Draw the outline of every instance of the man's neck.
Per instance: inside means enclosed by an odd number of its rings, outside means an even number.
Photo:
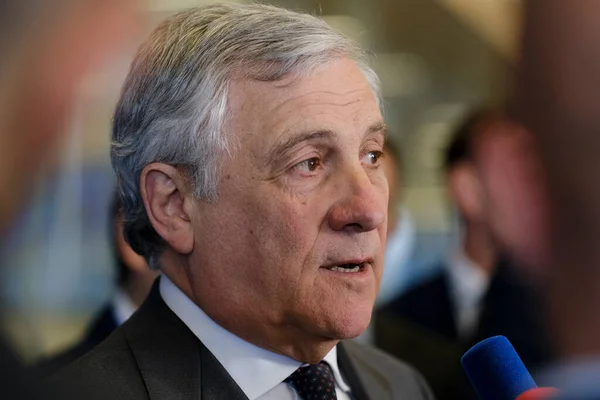
[[[303,363],[314,364],[319,362],[338,344],[339,340],[309,334],[302,329],[290,324],[276,323],[278,324],[267,325],[246,319],[244,315],[235,315],[230,314],[225,318],[219,318],[224,314],[201,306],[194,298],[190,297],[207,315],[225,329],[244,340],[269,351],[286,356]]]
[[[310,337],[302,331],[293,327],[288,327],[278,331],[273,344],[263,343],[269,347],[258,345],[276,353],[285,355],[296,360],[309,364],[316,364],[323,360],[326,355],[339,343],[339,340],[319,337]]]
[[[263,324],[259,324],[254,321],[246,321],[246,315],[234,315],[234,311],[228,312],[219,305],[212,309],[207,306],[203,306],[201,299],[195,294],[183,269],[171,268],[165,265],[162,269],[163,273],[193,302],[199,307],[214,321],[223,328],[247,342],[272,352],[283,355],[304,363],[314,364],[319,362],[339,343],[339,339],[335,339],[311,335],[292,324],[280,324],[267,326]],[[222,318],[223,314],[227,314],[227,318]]]

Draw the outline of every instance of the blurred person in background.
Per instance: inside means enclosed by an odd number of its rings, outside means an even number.
[[[35,367],[40,374],[45,375],[52,373],[72,362],[88,352],[105,339],[119,326],[129,319],[146,298],[159,272],[149,269],[144,258],[133,251],[123,237],[123,220],[119,195],[115,193],[110,209],[110,243],[117,274],[117,289],[110,302],[104,306],[89,326],[82,341],[71,348],[44,361]]]
[[[497,237],[499,224],[494,195],[495,191],[509,191],[512,187],[492,188],[479,169],[479,160],[488,158],[486,142],[496,133],[494,126],[505,118],[498,112],[486,109],[478,109],[468,116],[453,134],[445,154],[444,165],[449,196],[459,216],[460,226],[460,243],[458,248],[431,279],[411,289],[385,307],[381,314],[386,318],[406,321],[426,331],[426,337],[436,337],[450,345],[455,343],[457,352],[465,351],[480,340],[496,335],[505,335],[513,344],[528,367],[535,368],[548,361],[551,355],[551,348],[541,306],[536,293],[528,286],[505,256]],[[463,380],[452,392],[445,386],[449,383],[439,370],[440,363],[434,366],[434,371],[428,374],[436,360],[432,359],[427,360],[428,354],[417,348],[410,350],[411,344],[398,341],[393,331],[377,331],[377,345],[407,359],[423,371],[439,399],[466,398],[475,396]],[[460,370],[459,358],[444,367]],[[438,378],[443,381],[438,385]]]
[[[402,186],[402,161],[400,149],[394,142],[392,138],[388,137],[384,147],[384,156],[382,160],[383,170],[388,182],[389,191],[387,239],[385,253],[384,270],[382,280],[375,307],[379,307],[398,295],[405,287],[409,286],[420,279],[418,271],[413,271],[410,267],[410,263],[414,255],[416,234],[413,220],[411,214],[402,204],[403,191]]]
[[[0,2],[0,50],[3,54],[0,64],[0,171],[0,235],[6,233],[19,210],[27,201],[27,197],[40,170],[44,165],[61,136],[66,132],[65,125],[71,114],[80,81],[91,71],[99,67],[127,43],[137,24],[137,10],[133,1],[114,0],[102,2],[92,1],[56,1],[52,2],[32,1]],[[50,398],[52,394],[47,390],[36,392],[21,364],[20,357],[11,348],[7,340],[0,338],[0,381],[2,385],[2,398]],[[5,268],[20,266],[1,266]]]
[[[514,132],[510,141],[494,143],[494,157],[485,164],[488,174],[498,180],[510,180],[519,192],[505,193],[503,203],[507,205],[506,225],[519,240],[509,241],[511,253],[521,261],[525,270],[540,287],[547,304],[561,362],[552,369],[541,383],[559,387],[566,399],[596,399],[600,398],[600,230],[600,95],[598,80],[600,76],[600,2],[593,0],[551,1],[528,0],[525,4],[525,21],[524,40],[518,70],[518,84],[514,106],[514,116],[528,128],[528,132]],[[518,231],[518,215],[529,215],[526,234]],[[506,172],[501,169],[499,160],[507,157],[514,159],[516,164]],[[532,150],[540,153],[542,164],[532,166],[527,156]],[[532,174],[536,177],[537,185],[523,185]]]
[[[403,203],[404,194],[402,157],[400,148],[393,138],[388,137],[384,147],[383,169],[388,182],[390,193],[388,208],[388,236],[386,245],[383,277],[375,308],[381,308],[408,289],[422,282],[436,272],[437,265],[425,265],[418,259],[422,253],[427,251],[418,239],[415,223],[412,214]]]
[[[380,163],[385,137],[378,80],[360,47],[314,16],[265,5],[228,3],[198,7],[176,14],[158,26],[137,52],[114,115],[111,154],[123,205],[125,239],[161,274],[143,306],[105,341],[55,376],[87,399],[152,399],[185,398],[270,399],[319,398],[325,400],[359,398],[420,400],[432,398],[427,385],[413,369],[386,354],[348,340],[362,334],[369,322],[382,274],[387,219],[388,187]],[[306,385],[319,379],[323,385]]]

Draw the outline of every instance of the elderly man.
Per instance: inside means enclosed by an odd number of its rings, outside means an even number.
[[[380,162],[385,136],[380,106],[378,81],[359,48],[313,16],[264,5],[221,4],[192,9],[172,17],[155,30],[134,61],[114,117],[112,159],[122,194],[126,237],[133,249],[164,274],[138,312],[96,349],[63,371],[57,378],[83,386],[85,398],[136,399],[202,398],[207,399],[431,399],[428,387],[413,370],[383,353],[342,340],[358,336],[368,325],[381,278],[386,231],[388,187]]]

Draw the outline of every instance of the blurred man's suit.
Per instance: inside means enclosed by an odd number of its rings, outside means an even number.
[[[388,305],[378,316],[376,333],[378,346],[396,356],[401,357],[421,371],[432,387],[439,399],[466,398],[476,398],[462,372],[459,359],[465,351],[477,342],[495,335],[504,335],[509,339],[529,369],[533,370],[550,359],[551,347],[548,341],[548,331],[537,299],[532,292],[514,273],[509,263],[501,260],[482,299],[480,315],[471,334],[461,336],[458,329],[456,308],[454,304],[448,268],[443,267],[441,272],[426,282],[412,289]]]
[[[158,281],[147,300],[138,311],[106,340],[85,356],[67,367],[58,376],[58,381],[72,387],[71,395],[89,399],[170,399],[175,397],[183,399],[248,399],[243,392],[215,357],[183,322],[167,306],[161,296]],[[429,394],[424,382],[412,369],[378,350],[346,341],[337,345],[338,363],[343,377],[352,390],[352,398],[357,400],[370,399],[376,400],[399,399],[430,399]]]
[[[109,236],[117,281],[117,287],[111,298],[96,314],[86,330],[83,338],[70,348],[41,362],[34,367],[36,373],[42,376],[50,375],[87,353],[104,340],[119,326],[129,319],[148,294],[157,275],[157,272],[150,270],[142,257],[134,253],[124,240],[122,232],[121,202],[115,192],[110,208],[109,219]]]

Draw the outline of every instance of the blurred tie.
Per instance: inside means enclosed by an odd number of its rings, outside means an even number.
[[[337,400],[335,389],[335,381],[332,370],[326,362],[323,361],[318,364],[309,365],[298,368],[295,372],[286,379],[285,382],[291,383],[294,388],[302,399],[307,400]]]

